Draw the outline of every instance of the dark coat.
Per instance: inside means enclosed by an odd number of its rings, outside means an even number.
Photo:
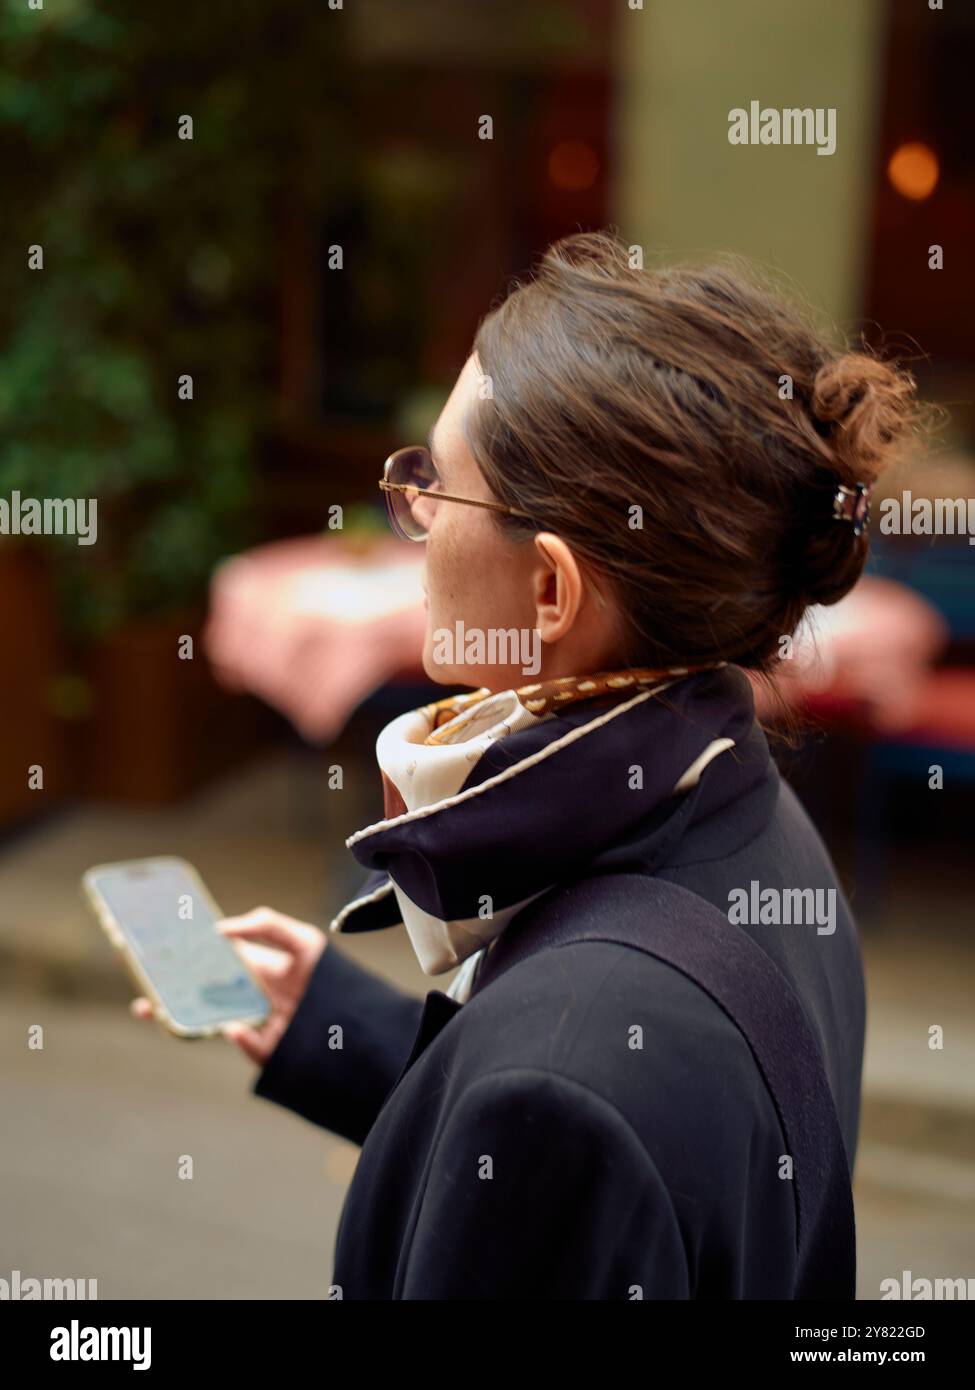
[[[747,1043],[725,1013],[679,970],[615,943],[582,943],[522,961],[460,1006],[435,989],[421,1002],[379,980],[330,943],[284,1036],[253,1089],[362,1147],[337,1234],[333,1281],[343,1298],[787,1299],[794,1296],[796,1231],[794,1185],[780,1176],[786,1146],[774,1106]],[[696,788],[640,809],[622,834],[607,800],[614,757],[607,732],[578,741],[571,772],[583,813],[614,830],[588,859],[568,845],[563,878],[617,869],[663,875],[729,912],[729,895],[757,881],[763,888],[837,889],[835,930],[748,923],[745,928],[774,959],[802,999],[822,1051],[851,1168],[856,1150],[865,1017],[864,985],[856,929],[826,850],[794,794],[780,777],[754,718],[750,690],[739,672],[730,669],[692,687],[706,696],[691,721],[681,706],[630,715],[620,754],[692,760],[677,747],[693,725],[707,724],[705,741],[733,727],[737,745],[710,762]],[[388,922],[396,917],[392,894],[374,896],[385,875],[377,868],[361,893],[365,920],[383,903]],[[643,1027],[643,1049],[628,1045],[634,1024]],[[500,757],[522,756],[511,739]],[[509,807],[519,780],[506,782]]]

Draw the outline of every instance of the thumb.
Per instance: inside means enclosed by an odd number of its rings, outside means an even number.
[[[305,941],[305,934],[310,933],[312,938],[317,934],[316,929],[266,909],[259,909],[239,917],[224,918],[216,924],[221,935],[234,939],[253,942],[279,948],[293,955]]]

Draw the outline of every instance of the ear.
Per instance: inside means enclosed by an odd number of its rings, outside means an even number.
[[[562,538],[551,533],[537,532],[533,539],[539,562],[534,573],[534,600],[536,612],[536,624],[542,641],[549,643],[560,640],[571,628],[582,605],[584,594],[584,583],[579,565],[572,551]]]

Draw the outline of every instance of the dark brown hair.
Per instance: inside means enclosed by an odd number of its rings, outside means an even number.
[[[517,537],[543,528],[559,534],[592,571],[608,580],[624,623],[622,655],[627,664],[694,664],[723,659],[762,671],[771,667],[781,637],[792,633],[809,603],[832,604],[846,594],[862,572],[869,540],[830,515],[837,485],[869,484],[923,421],[912,376],[867,350],[834,346],[738,259],[700,269],[635,270],[616,232],[575,233],[551,245],[535,272],[482,320],[472,346],[491,389],[470,410],[466,426],[470,448],[496,498],[531,515],[533,524],[502,516],[497,523]],[[633,507],[642,508],[642,530],[632,526]]]

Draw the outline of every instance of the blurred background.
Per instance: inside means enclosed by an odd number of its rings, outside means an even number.
[[[181,1045],[127,1015],[130,986],[80,897],[79,875],[93,863],[170,852],[190,859],[227,913],[262,904],[326,924],[363,878],[343,839],[383,813],[373,741],[387,719],[437,693],[420,671],[419,550],[390,536],[376,483],[393,448],[424,439],[465,359],[479,317],[558,235],[611,224],[660,263],[729,250],[751,256],[830,324],[901,354],[947,419],[932,448],[883,484],[891,496],[975,498],[975,145],[968,85],[975,58],[975,10],[912,0],[735,0],[490,0],[364,0],[298,5],[47,0],[41,12],[7,6],[1,18],[0,157],[6,184],[0,315],[0,496],[98,498],[98,542],[0,536],[0,1031],[0,1274],[97,1278],[100,1297],[321,1297],[327,1286],[335,1226],[357,1150],[248,1095],[249,1065],[224,1042]],[[881,536],[876,498],[869,574],[844,604],[812,614],[781,684],[805,731],[779,758],[829,843],[862,929],[870,1011],[857,1193],[861,1297],[877,1297],[881,1278],[975,1275],[975,1032],[970,854],[975,776],[975,556],[965,536]],[[729,145],[728,112],[755,100],[768,107],[835,107],[837,150]],[[418,995],[449,981],[422,976],[402,928],[334,944]],[[177,1155],[196,1156],[194,1182],[176,1180]],[[45,1049],[27,1049],[27,1027],[41,1023]],[[43,246],[44,270],[27,270],[28,247]]]

